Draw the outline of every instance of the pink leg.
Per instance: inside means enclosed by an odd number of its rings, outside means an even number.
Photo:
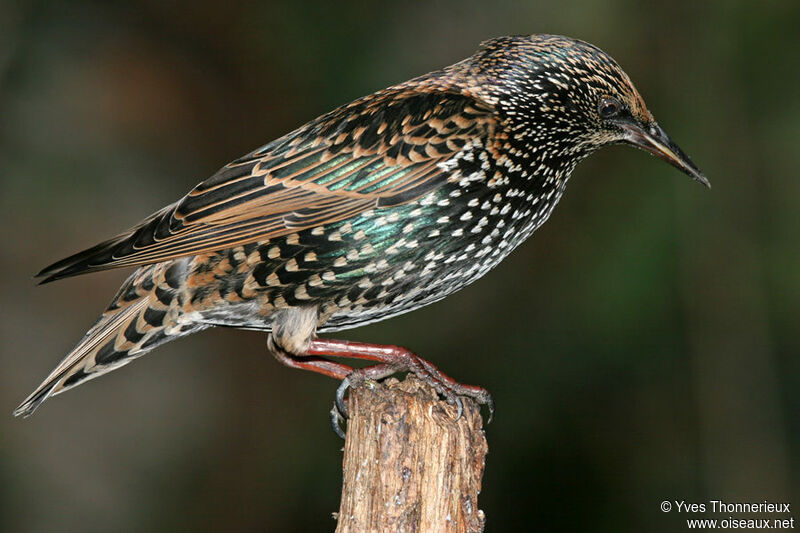
[[[285,351],[277,346],[273,341],[272,337],[269,337],[268,344],[270,351],[279,362],[288,367],[312,371],[339,380],[343,380],[355,370],[350,366],[325,359],[321,357],[311,356],[296,356]]]
[[[346,416],[346,406],[344,400],[344,395],[348,387],[355,382],[365,379],[379,380],[397,372],[410,371],[430,385],[452,403],[459,406],[459,417],[462,409],[460,396],[470,397],[480,404],[489,406],[489,421],[493,413],[493,404],[490,394],[481,387],[461,384],[441,371],[433,364],[405,348],[391,345],[381,345],[330,339],[315,339],[306,352],[306,356],[319,356],[342,357],[375,361],[380,363],[352,371],[343,381],[337,392],[337,406],[340,412]]]
[[[399,372],[411,372],[430,385],[450,402],[458,406],[458,416],[460,417],[462,409],[461,397],[468,397],[489,408],[489,421],[491,421],[494,409],[492,398],[486,390],[477,386],[461,384],[441,371],[433,364],[405,348],[391,345],[382,345],[330,339],[314,339],[304,354],[300,355],[291,354],[278,347],[270,336],[268,341],[270,350],[278,361],[289,367],[312,371],[343,381],[337,390],[335,406],[331,413],[333,429],[344,438],[340,425],[341,419],[347,417],[345,395],[350,386],[365,379],[379,380]],[[347,365],[329,360],[324,357],[340,357],[373,361],[377,363],[363,368],[355,369]]]
[[[365,376],[372,379],[379,379],[396,372],[409,371],[428,382],[442,394],[453,393],[463,396],[471,397],[480,403],[487,403],[488,392],[481,387],[461,384],[441,371],[433,364],[405,348],[391,345],[383,345],[328,339],[315,339],[306,353],[309,356],[327,356],[369,360],[384,363],[364,368]],[[386,375],[381,375],[383,370],[387,371]],[[375,367],[375,372],[369,371]],[[376,367],[381,367],[380,371]]]

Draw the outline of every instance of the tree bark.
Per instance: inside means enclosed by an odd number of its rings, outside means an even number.
[[[348,401],[349,418],[347,425],[343,464],[344,476],[337,533],[391,532],[483,532],[485,516],[478,506],[478,498],[488,445],[483,432],[480,407],[470,399],[463,398],[463,415],[456,421],[457,408],[439,399],[435,390],[410,374],[402,383],[392,378],[381,383],[367,382],[352,389]]]

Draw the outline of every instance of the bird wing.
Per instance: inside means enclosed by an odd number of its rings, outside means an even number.
[[[179,201],[157,212],[129,231],[43,269],[37,276],[45,278],[42,283],[79,274],[119,267],[148,264],[265,240],[348,218],[367,210],[410,202],[446,182],[452,174],[443,164],[475,139],[486,141],[496,125],[493,111],[489,106],[467,95],[444,91],[411,89],[400,86],[376,93],[335,110],[225,166]]]

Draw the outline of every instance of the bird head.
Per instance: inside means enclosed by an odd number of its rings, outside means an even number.
[[[485,42],[470,61],[476,93],[493,105],[509,124],[510,130],[529,146],[546,151],[555,159],[582,157],[603,146],[622,143],[642,149],[666,161],[699,182],[710,188],[708,180],[691,160],[669,137],[655,120],[628,76],[609,55],[589,43],[561,36],[538,35],[503,37]]]

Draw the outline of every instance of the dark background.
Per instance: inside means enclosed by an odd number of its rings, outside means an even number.
[[[481,500],[490,531],[512,531],[520,524],[543,531],[684,531],[683,516],[658,510],[661,500],[780,501],[800,508],[800,359],[799,132],[800,114],[800,2],[563,2],[479,2],[459,0],[450,2],[139,2],[0,3],[0,414],[0,531],[332,531],[339,498],[341,444],[326,422],[336,382],[280,366],[267,355],[264,334],[213,329],[168,345],[125,368],[48,402],[29,420],[12,419],[10,411],[41,381],[98,316],[127,273],[114,270],[37,288],[30,276],[47,264],[118,233],[184,193],[225,163],[356,97],[462,59],[484,39],[514,33],[561,33],[593,42],[614,56],[629,73],[662,125],[706,173],[715,188],[709,191],[645,153],[614,146],[581,163],[551,221],[486,278],[443,302],[392,320],[344,333],[347,338],[408,345],[461,381],[490,388],[497,402],[496,420],[487,428],[490,449]]]

